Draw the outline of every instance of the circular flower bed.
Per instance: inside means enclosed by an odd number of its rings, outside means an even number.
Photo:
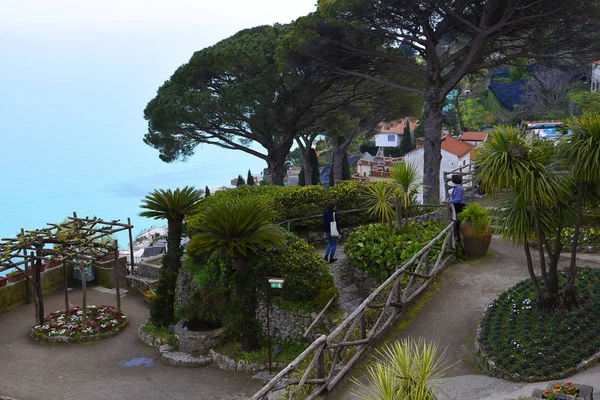
[[[83,326],[83,310],[81,306],[74,307],[67,311],[63,310],[57,311],[53,313],[45,315],[45,324],[34,326],[31,330],[31,335],[34,339],[47,342],[90,342],[113,336],[128,326],[128,320],[126,315],[116,309],[116,307],[107,305],[92,305],[87,307],[87,319],[85,329]]]
[[[489,306],[481,323],[478,335],[479,346],[486,363],[491,374],[512,380],[537,381],[562,378],[584,367],[583,361],[589,361],[599,355],[600,345],[600,308],[596,306],[600,300],[600,271],[582,267],[578,272],[575,286],[579,308],[561,313],[549,313],[538,310],[533,285],[529,279],[519,283],[496,298]],[[560,273],[560,287],[564,287],[567,275]]]

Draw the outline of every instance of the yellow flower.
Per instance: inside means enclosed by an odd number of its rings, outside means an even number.
[[[554,389],[555,394],[556,393],[560,393],[560,389],[556,388],[558,389]]]

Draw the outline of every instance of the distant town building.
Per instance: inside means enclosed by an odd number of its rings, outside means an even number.
[[[379,147],[396,147],[400,146],[406,124],[409,124],[411,135],[413,134],[414,130],[419,124],[416,120],[408,118],[404,119],[404,120],[381,124],[379,132],[375,137],[375,144]]]
[[[595,60],[592,64],[591,85],[591,92],[595,92],[600,90],[600,60],[596,61]]]
[[[445,197],[445,191],[444,172],[448,172],[453,171],[460,167],[470,164],[471,160],[471,154],[476,147],[466,142],[447,136],[442,137],[441,149],[440,178],[440,195]],[[424,147],[420,147],[408,153],[404,157],[404,162],[415,165],[420,175],[424,176]],[[422,195],[419,195],[419,201],[422,201]]]
[[[374,156],[367,152],[365,152],[359,160],[357,164],[356,173],[353,177],[354,180],[358,180],[366,182],[389,179],[390,174],[390,168],[395,164],[402,161],[403,157],[387,157],[377,154],[379,155]]]
[[[489,135],[489,133],[485,132],[473,131],[475,132],[465,132],[461,135],[460,140],[469,144],[475,147],[479,147],[488,139]]]

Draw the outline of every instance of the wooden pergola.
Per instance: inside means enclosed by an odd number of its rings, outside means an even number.
[[[79,218],[75,212],[72,217],[68,217],[66,221],[58,224],[48,223],[46,228],[29,231],[22,229],[20,234],[14,238],[3,238],[0,242],[0,272],[11,269],[15,269],[24,273],[33,286],[36,319],[39,324],[44,324],[44,309],[41,282],[41,271],[42,265],[52,262],[58,262],[62,264],[64,285],[65,309],[69,310],[69,303],[67,285],[66,263],[73,263],[81,273],[83,296],[82,304],[84,327],[86,320],[86,285],[85,270],[94,262],[105,258],[109,255],[114,254],[117,307],[121,311],[120,291],[119,282],[117,274],[118,246],[117,240],[111,241],[110,235],[125,230],[129,230],[129,246],[132,269],[134,264],[132,238],[132,226],[129,217],[126,223],[122,223],[118,220],[106,221],[96,217]],[[32,273],[26,273],[29,267]]]

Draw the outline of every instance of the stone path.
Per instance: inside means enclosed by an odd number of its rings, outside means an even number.
[[[338,245],[335,256],[338,260],[333,263],[328,264],[334,279],[334,283],[340,293],[339,303],[346,314],[349,314],[357,308],[368,295],[364,288],[359,288],[360,282],[356,278],[354,269],[351,266],[342,246]]]
[[[406,337],[422,337],[429,341],[437,342],[441,350],[446,349],[445,359],[450,367],[437,393],[438,399],[456,399],[467,400],[490,399],[516,399],[520,396],[531,395],[533,388],[544,388],[546,383],[525,384],[506,381],[481,374],[472,357],[474,338],[480,318],[491,301],[502,292],[528,276],[523,249],[511,246],[497,237],[493,237],[488,256],[480,260],[463,262],[452,265],[442,272],[439,284],[428,290],[428,295],[419,302],[419,311],[404,329],[389,334],[388,340],[400,339]],[[361,399],[355,394],[356,386],[349,381],[353,377],[366,383],[365,366],[373,359],[368,355],[362,360],[362,365],[352,370],[335,392],[329,394],[328,399],[346,400]],[[570,377],[573,382],[594,386],[597,400],[600,393],[600,365]],[[600,267],[600,254],[582,254],[578,259],[580,266]],[[568,257],[561,257],[561,264],[564,268],[568,263]]]

